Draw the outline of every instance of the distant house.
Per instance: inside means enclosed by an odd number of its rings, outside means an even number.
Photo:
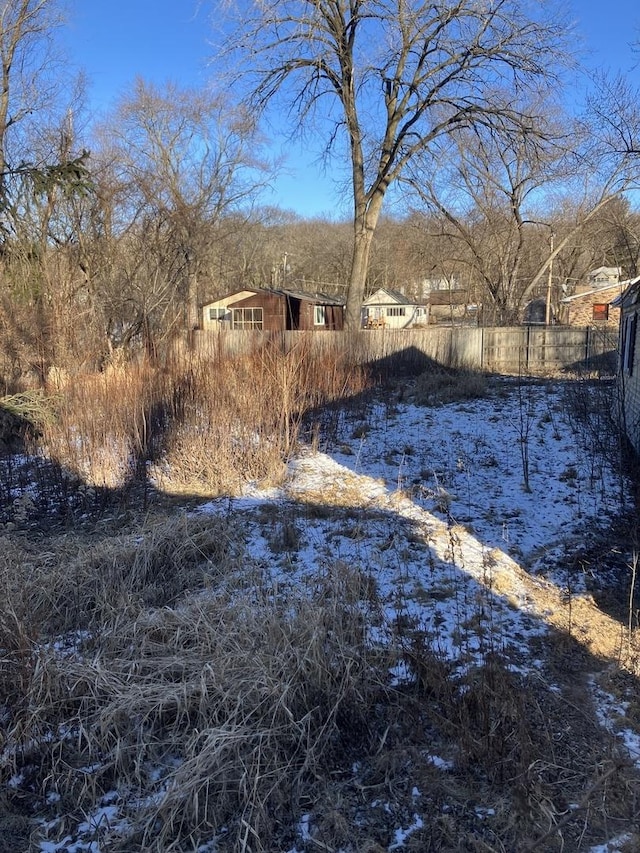
[[[588,273],[586,283],[584,287],[585,290],[592,290],[612,284],[619,283],[622,275],[622,268],[618,267],[613,267],[601,266]]]
[[[620,309],[612,303],[623,291],[629,282],[622,282],[618,281],[578,292],[561,300],[560,305],[559,321],[564,325],[585,327],[592,326],[615,328],[619,325]]]
[[[466,289],[441,289],[432,291],[429,295],[429,310],[430,324],[449,324],[477,323],[478,306],[469,302],[469,295]]]
[[[278,331],[299,330],[315,331],[326,330],[342,330],[344,325],[344,301],[326,294],[297,291],[260,288],[261,289],[246,289],[229,294],[202,307],[202,326],[204,330],[217,330],[221,329]]]
[[[455,274],[450,276],[442,275],[437,277],[425,278],[420,283],[420,289],[422,293],[429,293],[435,291],[442,291],[461,290],[458,277]]]
[[[614,306],[620,313],[620,322],[618,356],[618,370],[617,374],[625,431],[636,452],[640,453],[640,348],[637,344],[640,309],[640,275],[627,283],[625,289],[614,301]]]
[[[380,288],[364,300],[362,310],[362,327],[370,329],[374,328],[404,329],[427,325],[429,316],[428,305],[420,305],[407,297],[399,291],[385,288]]]

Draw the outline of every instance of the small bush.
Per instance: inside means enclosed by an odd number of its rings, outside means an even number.
[[[443,367],[439,369],[428,370],[417,377],[411,396],[413,402],[419,405],[429,406],[476,399],[485,397],[487,393],[487,381],[484,375],[479,372],[451,370]]]

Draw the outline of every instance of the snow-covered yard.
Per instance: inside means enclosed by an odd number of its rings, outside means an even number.
[[[360,567],[369,574],[384,608],[385,622],[407,617],[433,637],[438,649],[454,660],[482,641],[475,631],[461,632],[461,623],[476,613],[479,597],[491,601],[491,640],[529,657],[526,644],[516,640],[545,630],[548,624],[564,625],[567,597],[592,603],[588,591],[590,566],[572,559],[600,529],[604,531],[622,510],[624,487],[619,470],[614,470],[615,445],[608,459],[599,453],[587,428],[569,417],[565,384],[496,380],[487,398],[431,407],[386,401],[378,402],[357,416],[344,411],[330,444],[305,449],[290,463],[287,480],[281,488],[264,492],[249,488],[244,498],[218,500],[201,506],[200,513],[242,513],[248,531],[247,542],[252,560],[280,584],[312,584],[320,571],[337,562]],[[610,659],[619,657],[619,630],[615,627]],[[588,613],[589,621],[605,618],[595,610]],[[589,642],[602,640],[595,629]]]
[[[549,682],[548,662],[533,650],[543,648],[534,638],[570,636],[584,649],[600,676],[618,665],[629,649],[622,625],[596,607],[591,590],[603,582],[587,559],[578,559],[623,511],[626,487],[616,462],[615,437],[602,434],[599,440],[572,410],[570,383],[502,379],[494,382],[487,398],[427,407],[406,402],[379,401],[357,416],[344,411],[330,442],[320,442],[321,449],[306,448],[291,462],[284,487],[271,491],[249,490],[242,499],[215,501],[201,507],[200,513],[241,513],[252,563],[273,587],[309,590],[338,565],[356,567],[368,577],[381,611],[369,628],[371,643],[385,642],[390,634],[415,635],[451,665],[452,678],[479,670],[495,652],[512,668],[560,693],[561,686]],[[587,678],[601,725],[613,733],[623,755],[640,768],[640,741],[625,713],[635,699],[615,699],[593,676]],[[408,828],[395,828],[389,851],[403,848],[412,832],[423,827],[429,816],[420,813],[418,788],[414,788],[417,810]],[[412,683],[419,675],[405,658],[391,674],[395,684]],[[596,850],[628,850],[630,836],[624,834]],[[448,770],[456,764],[433,754],[430,760]],[[312,814],[299,832],[308,839]],[[594,393],[585,385],[578,394]]]
[[[399,719],[387,718],[383,705],[357,709],[356,717],[368,746],[358,759],[357,727],[329,786],[317,776],[313,796],[300,794],[291,831],[284,828],[278,853],[462,850],[621,853],[639,849],[640,720],[633,646],[624,615],[610,616],[596,605],[597,568],[585,555],[625,508],[625,483],[605,452],[614,440],[603,435],[602,446],[566,401],[569,382],[492,380],[485,398],[427,406],[415,404],[409,391],[344,409],[289,463],[284,483],[274,489],[247,488],[242,496],[209,500],[189,515],[184,524],[233,525],[233,548],[241,553],[229,573],[215,575],[179,600],[139,621],[127,641],[132,648],[150,624],[159,645],[165,619],[184,625],[202,616],[208,596],[226,595],[231,619],[237,619],[236,590],[293,607],[296,600],[322,602],[325,588],[343,596],[344,607],[359,615],[366,650],[389,650],[387,672],[377,674],[383,688],[397,695]],[[51,816],[30,848],[43,853],[126,850],[134,813],[171,797],[195,770],[198,753],[189,761],[167,742],[163,762],[140,772],[136,798],[113,777],[113,788],[95,798],[95,810],[80,821],[61,820],[52,785]],[[252,832],[249,814],[244,842],[227,847],[227,828],[205,829],[174,846],[148,846],[158,850],[270,850]],[[329,622],[320,644],[331,645],[335,626]],[[107,654],[96,651],[95,667],[106,666]],[[97,769],[106,756],[95,755]]]

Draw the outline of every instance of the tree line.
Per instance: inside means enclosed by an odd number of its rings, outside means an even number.
[[[94,369],[143,349],[153,357],[171,340],[198,325],[200,305],[230,291],[265,285],[339,294],[345,298],[347,328],[359,327],[362,298],[379,287],[395,288],[419,300],[434,280],[465,291],[491,324],[517,323],[527,302],[544,291],[551,265],[553,301],[569,293],[590,269],[602,265],[621,267],[625,278],[639,273],[640,215],[633,201],[640,167],[638,96],[629,78],[581,69],[571,51],[574,35],[560,3],[530,4],[518,0],[423,2],[416,0],[268,0],[228,4],[224,37],[212,47],[212,69],[220,85],[198,89],[134,79],[108,115],[97,120],[88,110],[82,79],[72,77],[56,48],[64,22],[58,0],[6,0],[0,5],[0,373],[6,388],[27,372],[44,379],[52,366]],[[335,174],[346,175],[342,191],[353,214],[343,219],[303,216],[259,202],[280,165],[271,157],[265,122],[273,111],[285,109],[291,135],[313,134]]]

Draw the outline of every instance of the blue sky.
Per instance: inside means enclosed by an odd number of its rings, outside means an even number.
[[[211,32],[210,15],[216,4],[214,0],[76,0],[71,0],[69,22],[65,29],[65,41],[72,63],[85,70],[88,78],[91,109],[97,112],[108,107],[129,86],[137,75],[158,84],[170,80],[183,85],[206,85],[211,73],[206,63],[212,52],[207,40]],[[640,60],[640,53],[635,57],[629,45],[634,39],[640,41],[640,7],[637,0],[573,0],[574,17],[585,39],[585,50],[593,53],[600,64],[627,72]],[[329,216],[349,215],[349,202],[345,206],[332,183],[308,154],[288,144],[287,174],[278,179],[274,193],[264,201],[295,210],[304,215],[325,214]],[[640,72],[636,69],[633,76],[640,78]]]

